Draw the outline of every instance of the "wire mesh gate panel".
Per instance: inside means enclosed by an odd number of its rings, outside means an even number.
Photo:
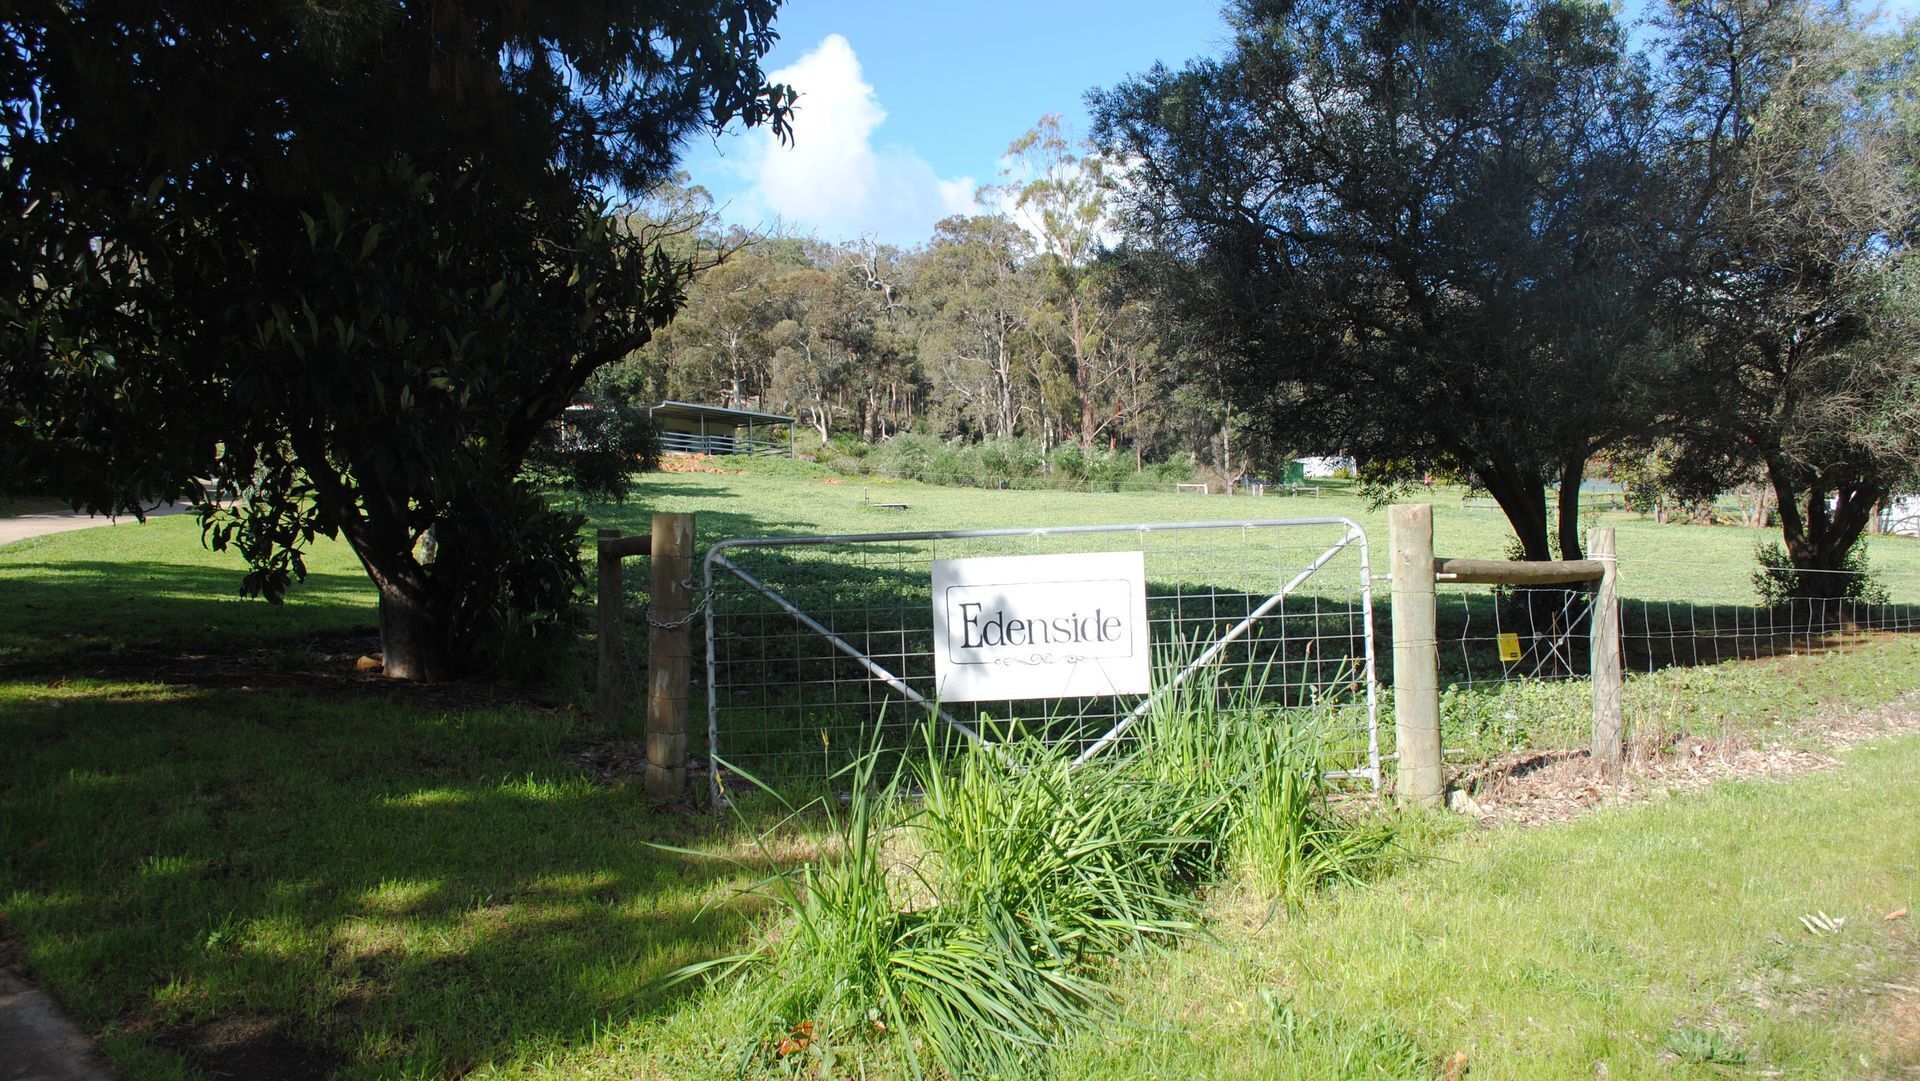
[[[715,797],[723,796],[729,768],[778,784],[825,778],[866,748],[906,749],[930,716],[946,729],[989,742],[1022,732],[1069,744],[1082,759],[1135,736],[1133,723],[1166,695],[1208,696],[1245,710],[1250,724],[1299,723],[1310,714],[1323,738],[1322,760],[1329,775],[1380,782],[1369,555],[1364,530],[1346,518],[1289,519],[734,539],[715,543],[705,556],[707,732]],[[933,561],[981,557],[1130,551],[1142,552],[1155,673],[1151,695],[936,703],[932,579]]]

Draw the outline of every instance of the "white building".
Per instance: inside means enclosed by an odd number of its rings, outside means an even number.
[[[1355,462],[1352,457],[1332,456],[1319,456],[1293,459],[1302,466],[1304,476],[1308,478],[1330,478],[1340,469],[1346,469],[1350,477],[1355,471]]]
[[[1884,502],[1880,509],[1880,527],[1882,532],[1920,537],[1920,493],[1895,494]]]

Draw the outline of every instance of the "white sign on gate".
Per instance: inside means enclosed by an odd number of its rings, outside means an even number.
[[[1150,692],[1151,662],[1142,551],[937,560],[931,565],[937,694],[941,701],[1007,700],[1145,694]]]

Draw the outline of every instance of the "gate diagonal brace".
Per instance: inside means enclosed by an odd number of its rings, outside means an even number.
[[[1347,536],[1324,552],[1260,605],[1213,643],[1170,680],[1141,702],[1105,734],[1074,759],[1072,766],[1082,765],[1116,741],[1160,700],[1181,686],[1197,672],[1212,662],[1226,647],[1249,631],[1254,624],[1272,611],[1322,567],[1360,537],[1359,532],[1350,532]]]
[[[985,741],[973,728],[955,718],[901,680],[895,675],[783,597],[776,591],[721,555],[712,553],[709,558],[710,564],[719,564],[736,576],[745,584],[857,662],[893,689],[936,714],[946,723],[977,743],[985,745]],[[713,678],[709,676],[709,694],[713,693]]]
[[[1322,553],[1158,690],[1144,700],[1071,763],[1077,768],[1119,739],[1162,698],[1218,658],[1223,650],[1244,635],[1339,554],[1359,542],[1361,609],[1365,647],[1365,674],[1369,736],[1368,769],[1335,771],[1327,776],[1368,778],[1378,787],[1380,779],[1371,580],[1365,532],[1349,518],[1320,518],[1048,527],[1032,529],[1000,529],[927,531],[811,537],[798,536],[743,538],[719,541],[708,550],[704,575],[710,748],[719,748],[714,589],[714,567],[718,565],[906,699],[921,706],[982,747],[998,751],[992,743],[796,605],[722,554],[725,549],[738,546],[810,546],[831,543],[891,542],[989,538],[1036,537],[1130,532],[1149,533],[1278,526],[1343,526],[1345,537]],[[719,770],[711,772],[719,800]]]

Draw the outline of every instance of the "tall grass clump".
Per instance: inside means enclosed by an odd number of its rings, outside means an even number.
[[[1110,960],[1134,949],[1205,933],[1198,888],[1242,871],[1294,904],[1320,884],[1358,877],[1385,846],[1385,829],[1352,823],[1333,813],[1320,782],[1315,734],[1283,727],[1312,713],[1261,708],[1259,686],[1225,687],[1217,670],[1204,670],[1158,697],[1131,740],[1076,768],[1071,747],[1010,730],[990,745],[961,740],[929,722],[917,753],[884,777],[878,742],[835,779],[851,789],[846,805],[828,797],[793,812],[825,823],[823,854],[800,867],[774,872],[755,889],[784,913],[778,929],[759,950],[683,969],[677,977],[716,976],[754,1020],[743,1064],[791,1065],[803,1054],[829,1072],[885,1058],[915,1077],[934,1071],[956,1078],[1026,1077],[1074,1027],[1118,1013],[1100,975]]]
[[[1207,810],[1203,819],[1186,824],[1187,831],[1207,836],[1211,874],[1241,872],[1255,887],[1297,907],[1307,895],[1327,884],[1360,880],[1389,850],[1392,830],[1383,820],[1337,813],[1330,802],[1321,768],[1326,713],[1318,704],[1284,709],[1266,704],[1267,669],[1250,669],[1234,684],[1218,665],[1203,668],[1186,682],[1163,693],[1142,720],[1135,756],[1154,787],[1182,793],[1181,804]],[[1189,645],[1174,649],[1161,662],[1162,670],[1178,670],[1198,647]]]
[[[731,982],[759,1030],[744,1054],[778,1061],[800,1054],[836,1061],[889,1053],[917,1077],[932,1067],[955,1078],[1030,1076],[1038,1059],[1079,1022],[1115,1011],[1095,972],[1102,961],[1141,943],[1172,940],[1199,931],[1199,914],[1179,853],[1194,840],[1168,832],[1168,808],[1148,786],[1106,764],[1074,772],[1069,752],[1033,739],[949,747],[931,727],[924,733],[925,758],[887,778],[877,776],[878,750],[864,755],[837,779],[852,786],[844,811],[830,798],[794,812],[820,816],[828,838],[821,857],[797,869],[773,874],[755,888],[784,914],[779,932],[760,950],[683,969],[676,978],[707,974]],[[907,778],[923,791],[917,805],[898,798]]]
[[[1330,884],[1358,882],[1388,853],[1392,829],[1381,820],[1338,815],[1329,803],[1321,775],[1319,731],[1311,727],[1292,730],[1274,727],[1256,730],[1247,744],[1249,782],[1242,796],[1232,844],[1233,860],[1254,885],[1297,909],[1309,894]]]

